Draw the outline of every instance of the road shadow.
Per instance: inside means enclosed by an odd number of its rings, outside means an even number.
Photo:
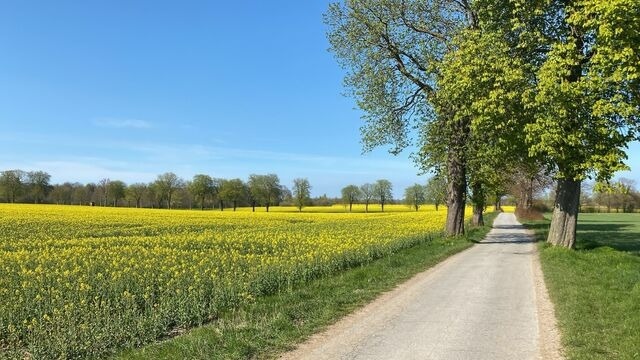
[[[537,242],[534,238],[527,234],[523,233],[515,233],[495,234],[495,233],[487,236],[484,240],[475,243],[482,244],[525,244]],[[518,227],[518,229],[522,229],[522,227]]]

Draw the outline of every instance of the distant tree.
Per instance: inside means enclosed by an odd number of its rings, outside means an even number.
[[[0,172],[0,189],[4,195],[8,202],[14,203],[18,197],[24,192],[25,188],[25,181],[27,181],[27,173],[21,170],[8,170]]]
[[[342,199],[344,203],[349,205],[349,212],[351,212],[353,203],[357,202],[362,196],[362,192],[360,188],[358,186],[354,185],[349,185],[341,189]]]
[[[143,183],[133,183],[128,186],[126,190],[126,197],[132,200],[135,204],[136,208],[141,207],[141,202],[148,190],[148,186]]]
[[[233,203],[233,211],[236,211],[237,206],[238,202],[239,202],[246,198],[247,192],[246,186],[242,180],[237,178],[224,181],[221,185],[218,196],[224,200]]]
[[[282,190],[277,174],[260,175],[252,174],[249,178],[249,183],[248,183],[252,199],[254,200],[253,206],[255,212],[255,202],[259,202],[265,206],[268,213],[270,206],[280,197]]]
[[[161,208],[163,203],[165,199],[165,195],[156,180],[147,185],[147,189],[146,196],[152,208]]]
[[[224,209],[224,200],[225,200],[221,195],[220,197],[220,192],[226,181],[225,179],[219,178],[214,178],[213,181],[212,191],[214,199],[218,201],[219,207],[222,212]]]
[[[99,192],[101,196],[101,200],[100,202],[102,206],[107,206],[109,193],[109,185],[111,180],[108,178],[102,178],[98,183],[97,187]]]
[[[375,187],[374,185],[369,183],[364,183],[360,188],[362,196],[362,199],[365,203],[365,212],[368,212],[368,207],[375,194]]]
[[[74,186],[72,196],[72,203],[75,204],[81,205],[86,204],[88,204],[90,197],[89,193],[88,192],[87,186],[84,185],[79,183],[75,183]]]
[[[113,199],[113,206],[116,207],[118,206],[118,201],[125,197],[126,184],[122,181],[118,180],[112,180],[108,185],[108,192],[112,201]]]
[[[445,177],[441,175],[435,175],[429,179],[426,185],[425,190],[425,195],[426,201],[435,205],[436,211],[438,211],[439,205],[444,203],[446,201],[447,193],[447,186]]]
[[[208,175],[202,174],[198,174],[193,177],[191,182],[188,187],[188,189],[192,196],[199,201],[201,210],[204,210],[206,198],[213,195],[214,191],[214,182],[212,178]]]
[[[57,204],[71,204],[73,195],[74,187],[73,183],[66,182],[62,184],[56,184],[50,187],[49,197],[51,201]]]
[[[155,182],[158,191],[162,194],[162,198],[166,200],[168,209],[172,209],[172,202],[173,196],[177,189],[178,189],[184,185],[184,181],[175,174],[171,172],[167,172],[158,176]]]
[[[50,175],[43,171],[33,171],[27,173],[28,182],[35,204],[40,203],[47,195],[50,189]]]
[[[392,199],[392,186],[391,182],[385,179],[381,179],[376,181],[374,185],[374,191],[375,195],[380,202],[382,212],[384,212],[384,207],[385,203],[386,203]]]
[[[406,204],[412,207],[418,212],[420,205],[424,204],[426,199],[425,192],[426,194],[425,187],[419,184],[415,184],[405,189],[404,200]]]
[[[307,178],[297,178],[293,180],[293,188],[292,192],[294,203],[300,212],[302,211],[302,208],[310,202],[310,194],[311,186]]]
[[[84,186],[87,194],[87,201],[93,203],[97,202],[98,198],[97,196],[98,190],[97,191],[98,187],[95,183],[89,183]]]
[[[513,170],[510,179],[511,187],[511,192],[516,198],[518,211],[528,212],[532,208],[534,198],[546,189],[552,184],[552,179],[546,168],[542,165],[533,163],[530,164],[522,163]]]

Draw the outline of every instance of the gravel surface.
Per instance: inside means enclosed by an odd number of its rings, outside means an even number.
[[[283,355],[282,359],[482,359],[560,359],[559,344],[552,304],[549,302],[539,266],[536,247],[531,236],[517,221],[513,214],[503,213],[496,218],[493,229],[484,241],[465,251],[453,256],[429,270],[418,275],[316,335],[291,352]]]

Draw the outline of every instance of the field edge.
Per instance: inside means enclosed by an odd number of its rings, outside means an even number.
[[[372,301],[379,295],[453,255],[468,248],[486,236],[497,213],[486,214],[486,226],[475,228],[471,227],[464,237],[448,239],[440,237],[397,252],[366,264],[332,275],[297,285],[290,289],[276,294],[258,298],[255,302],[224,313],[214,322],[191,330],[174,338],[151,344],[141,348],[125,350],[117,355],[116,359],[168,359],[172,358],[219,359],[274,358],[286,351],[291,350],[312,335],[321,331],[341,318]]]

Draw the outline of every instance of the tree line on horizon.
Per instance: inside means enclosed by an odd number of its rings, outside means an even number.
[[[392,194],[393,186],[389,180],[383,179],[361,185],[348,185],[341,190],[342,198],[330,198],[324,195],[311,199],[311,185],[307,178],[294,178],[291,189],[280,183],[280,179],[276,174],[250,175],[247,181],[237,178],[231,179],[215,178],[205,174],[197,174],[190,180],[185,180],[171,172],[161,174],[153,181],[148,183],[138,182],[127,184],[123,181],[104,178],[97,182],[84,184],[67,182],[60,184],[50,184],[50,174],[42,171],[5,170],[0,173],[0,200],[10,203],[46,203],[76,205],[119,206],[159,208],[215,208],[222,210],[229,208],[234,210],[238,207],[252,207],[254,212],[257,206],[264,206],[268,213],[270,206],[285,205],[296,206],[300,212],[303,207],[311,205],[325,206],[342,203],[349,206],[350,212],[354,203],[363,203],[367,212],[369,205],[375,203],[380,205],[383,212],[385,204],[397,203]],[[428,202],[438,206],[444,202],[445,184],[439,179],[433,178],[426,185],[414,184],[406,189],[404,202],[417,210],[422,205]]]
[[[291,189],[281,184],[277,174],[262,175],[252,174],[246,182],[239,178],[231,179],[215,178],[205,174],[197,174],[190,180],[185,180],[170,172],[159,175],[150,183],[136,182],[128,184],[122,181],[104,178],[94,183],[67,182],[60,184],[50,184],[50,174],[43,171],[0,170],[0,202],[13,203],[48,203],[52,204],[166,208],[235,209],[239,207],[250,207],[263,206],[267,209],[272,206],[296,206],[300,212],[304,206],[329,206],[342,203],[350,213],[354,204],[364,205],[367,213],[371,204],[378,204],[383,212],[386,204],[403,204],[417,211],[424,204],[434,205],[437,212],[440,206],[446,206],[447,190],[446,179],[437,175],[430,177],[424,185],[416,183],[405,188],[402,199],[393,199],[393,184],[385,179],[360,185],[350,184],[343,187],[339,197],[328,197],[327,194],[311,198],[311,185],[306,178],[294,178]],[[633,180],[623,178],[614,182],[583,183],[581,194],[581,212],[633,212],[640,208],[640,194]],[[483,202],[493,204],[499,211],[502,203],[514,204],[525,213],[535,207],[539,210],[549,210],[553,205],[542,200],[542,194],[552,186],[552,178],[541,172],[535,176],[515,172],[498,192],[488,196]],[[474,194],[466,194],[470,199]],[[552,189],[550,196],[555,196]]]

